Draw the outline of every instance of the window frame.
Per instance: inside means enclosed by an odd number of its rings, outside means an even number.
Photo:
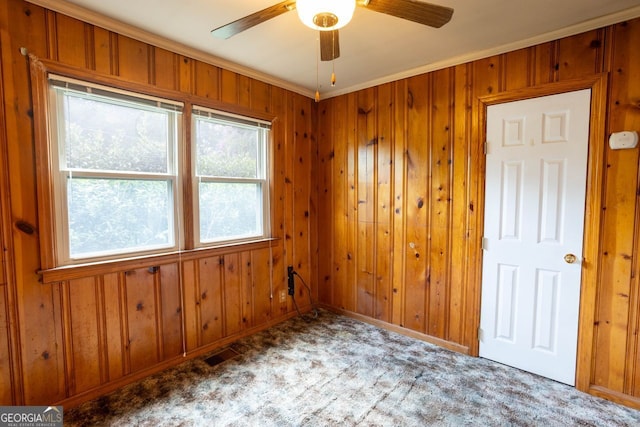
[[[20,221],[20,229],[37,239],[39,255],[38,271],[46,282],[55,281],[68,276],[70,269],[84,275],[99,271],[115,271],[123,266],[137,266],[146,259],[155,262],[167,262],[185,256],[191,257],[200,254],[221,254],[229,250],[242,250],[239,246],[248,248],[269,247],[279,238],[273,236],[274,206],[273,194],[275,173],[274,166],[275,147],[273,140],[277,131],[272,130],[278,116],[268,111],[255,109],[239,104],[213,99],[189,92],[124,79],[108,74],[80,69],[59,62],[28,55],[32,109],[30,113],[33,119],[33,133],[27,136],[35,145],[34,159],[36,174],[33,181],[38,195],[34,202],[37,208],[37,214],[33,219],[25,218]],[[62,264],[58,258],[60,243],[57,238],[55,219],[55,195],[53,191],[53,159],[57,154],[52,151],[51,143],[49,85],[48,78],[51,74],[107,88],[113,91],[131,92],[143,97],[160,98],[184,104],[183,119],[180,133],[183,143],[178,146],[179,167],[176,192],[180,236],[177,240],[181,246],[174,252],[168,250],[150,254],[136,254],[95,261],[84,260],[74,264]],[[194,215],[190,211],[193,207],[190,133],[191,105],[198,105],[228,114],[269,123],[272,128],[267,143],[266,152],[268,168],[267,173],[268,185],[266,189],[269,203],[264,209],[266,230],[264,239],[252,239],[240,242],[199,248],[194,245],[193,229]]]
[[[51,152],[51,178],[53,201],[53,217],[54,237],[56,241],[56,266],[73,265],[158,254],[176,251],[183,246],[182,236],[183,220],[180,207],[183,203],[180,181],[181,159],[179,147],[185,142],[182,130],[184,120],[184,103],[142,94],[135,92],[66,77],[51,73],[47,77],[47,82],[49,105],[49,148]],[[70,249],[70,233],[67,179],[74,177],[114,180],[141,180],[167,183],[169,225],[169,240],[168,244],[146,248],[142,247],[91,253],[81,256],[72,256]],[[63,90],[68,90],[88,99],[101,99],[108,103],[151,111],[164,111],[168,112],[167,129],[167,171],[163,173],[65,168],[61,164],[66,155],[66,146],[64,142],[64,126],[58,126],[64,119],[63,109],[64,97]],[[165,106],[153,108],[153,103]]]
[[[195,248],[203,248],[225,246],[268,239],[271,235],[271,209],[270,204],[271,194],[271,176],[270,162],[271,122],[235,114],[194,104],[191,109],[191,158],[192,182],[193,240]],[[205,240],[201,239],[200,220],[200,182],[217,183],[228,183],[255,184],[259,185],[261,192],[261,215],[256,215],[261,221],[262,233],[258,235],[240,236],[234,236],[227,238]],[[199,119],[221,124],[238,126],[258,130],[259,136],[257,159],[258,161],[256,178],[249,178],[229,177],[202,175],[198,173],[198,145],[196,125]]]

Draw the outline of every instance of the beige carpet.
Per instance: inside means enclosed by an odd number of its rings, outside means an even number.
[[[220,359],[232,358],[211,367],[203,358],[191,361],[65,412],[65,426],[358,426],[640,426],[640,412],[580,392],[571,387],[483,359],[464,356],[435,346],[321,310],[317,319],[296,318],[236,343]]]

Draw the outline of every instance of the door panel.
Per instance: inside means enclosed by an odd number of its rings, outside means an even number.
[[[583,230],[589,121],[590,89],[495,105],[487,108],[487,138],[488,146],[486,164],[483,275],[482,291],[480,356],[536,373],[571,385],[575,384],[575,371]],[[572,264],[564,260],[566,254],[575,254],[576,260]]]

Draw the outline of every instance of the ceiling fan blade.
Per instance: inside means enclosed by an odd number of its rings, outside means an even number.
[[[446,7],[414,0],[360,0],[357,4],[371,10],[415,22],[432,27],[439,28],[451,20],[454,9]]]
[[[230,23],[214,29],[210,32],[213,36],[218,38],[227,39],[241,32],[287,12],[295,9],[296,5],[296,1],[292,0],[286,0],[274,5],[239,19]]]
[[[320,45],[321,61],[330,61],[339,57],[340,56],[339,37],[339,33],[337,29],[332,31],[319,31],[320,35]]]

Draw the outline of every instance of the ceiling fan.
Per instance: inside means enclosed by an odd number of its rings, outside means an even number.
[[[332,61],[340,56],[338,29],[343,27],[350,21],[356,6],[437,28],[449,22],[453,13],[453,9],[446,7],[414,0],[286,0],[212,30],[211,34],[216,37],[226,39],[284,13],[297,9],[299,17],[304,24],[312,28],[320,31],[320,55],[322,61]]]

